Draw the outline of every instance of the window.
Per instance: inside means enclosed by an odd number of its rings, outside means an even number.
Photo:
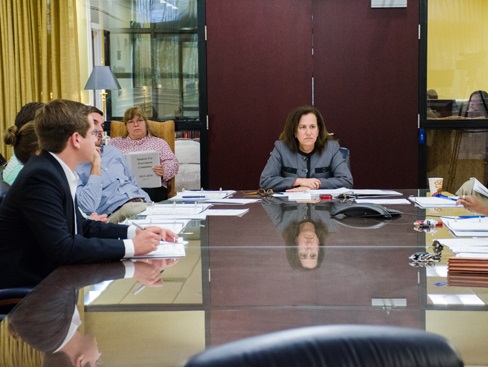
[[[199,119],[198,67],[197,0],[162,0],[154,1],[132,0],[106,0],[92,3],[91,8],[92,26],[104,29],[105,38],[103,45],[105,65],[109,65],[120,83],[122,89],[109,92],[107,111],[109,115],[118,118],[122,117],[126,109],[137,105],[144,108],[150,119],[155,120],[180,119]]]

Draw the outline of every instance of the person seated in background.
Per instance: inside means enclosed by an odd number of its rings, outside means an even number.
[[[260,188],[271,189],[275,191],[305,191],[311,189],[353,188],[353,178],[345,160],[339,150],[340,146],[327,131],[321,114],[315,107],[303,106],[294,109],[289,114],[283,131],[280,136],[280,140],[275,142],[274,148],[260,177]]]
[[[77,197],[79,206],[83,212],[88,213],[94,212],[107,215],[110,223],[118,223],[145,210],[151,200],[148,194],[139,187],[127,164],[126,160],[122,153],[114,146],[102,144],[103,124],[104,126],[103,112],[96,107],[90,106],[89,111],[94,123],[94,129],[97,133],[96,150],[90,162],[83,162],[76,167],[76,171],[79,176],[79,181],[77,189]]]
[[[138,227],[87,220],[79,212],[76,199],[77,177],[75,170],[79,163],[92,160],[96,150],[95,143],[98,139],[98,132],[94,130],[93,118],[87,106],[75,101],[56,99],[48,103],[36,113],[35,127],[42,153],[30,158],[10,188],[0,207],[0,288],[35,285],[45,276],[61,265],[115,261],[136,255],[144,255],[156,249],[162,240],[177,241],[178,237],[174,232],[155,226],[149,226],[142,230]]]
[[[440,114],[429,106],[427,102],[427,114],[426,112],[427,118],[436,118],[440,117]],[[436,100],[438,99],[438,95],[436,90],[432,89],[428,89],[430,90],[427,90],[427,100]]]
[[[468,103],[467,109],[464,117],[471,118],[488,118],[488,92],[481,90],[477,90],[472,93],[469,98]]]
[[[433,100],[433,99],[437,100],[438,98],[438,94],[436,90],[434,89],[430,89],[428,90],[427,91],[427,99],[429,99]]]
[[[9,130],[5,133],[4,140],[5,144],[13,145],[7,141],[12,141],[12,134],[14,134],[18,131],[27,123],[34,120],[35,116],[37,110],[44,106],[44,103],[38,102],[31,102],[24,105],[17,114],[14,123],[16,129],[14,132],[14,127],[9,128]],[[24,163],[21,162],[16,155],[14,149],[14,154],[12,155],[3,172],[3,180],[11,185],[15,179],[22,168]]]
[[[178,160],[166,141],[155,136],[150,130],[148,124],[148,120],[145,113],[141,108],[136,106],[128,109],[125,111],[123,120],[127,128],[127,135],[123,137],[112,138],[110,144],[122,151],[125,154],[138,151],[158,151],[161,164],[153,167],[153,171],[161,178],[161,187],[153,188],[141,188],[147,192],[153,201],[158,202],[168,199],[168,185],[171,179],[178,173],[179,165]]]

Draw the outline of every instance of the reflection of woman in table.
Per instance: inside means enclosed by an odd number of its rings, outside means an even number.
[[[82,333],[78,330],[81,324],[81,320],[77,305],[80,288],[107,280],[131,277],[148,286],[162,286],[161,270],[176,263],[177,259],[159,259],[157,260],[144,260],[133,262],[118,262],[60,267],[43,280],[17,307],[8,317],[10,334],[15,338],[19,338],[38,351],[44,353],[44,366],[95,366],[101,355],[97,345],[95,336]]]
[[[293,268],[301,270],[311,270],[316,269],[320,266],[324,259],[325,253],[324,248],[326,244],[329,233],[334,230],[333,222],[330,217],[329,204],[324,202],[314,203],[280,202],[278,201],[268,202],[263,200],[262,205],[276,227],[277,231],[281,233],[286,245],[286,252],[288,261]]]

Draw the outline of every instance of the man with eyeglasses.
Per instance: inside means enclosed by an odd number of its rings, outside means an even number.
[[[79,211],[75,194],[78,181],[75,169],[79,163],[92,161],[96,149],[93,117],[89,113],[88,107],[76,101],[62,100],[52,100],[36,113],[35,126],[41,150],[41,154],[30,158],[7,193],[0,207],[0,288],[24,286],[33,286],[60,265],[113,261],[133,256],[144,255],[156,249],[161,240],[176,241],[178,236],[171,231],[154,226],[147,227],[143,230],[136,227],[90,220],[84,218]]]
[[[147,205],[151,201],[147,193],[139,187],[121,151],[110,145],[106,145],[103,136],[103,112],[97,108],[90,106],[89,110],[94,122],[94,132],[97,138],[96,144],[97,148],[90,162],[82,163],[75,169],[80,178],[77,191],[78,204],[83,212],[90,213],[106,214],[110,223],[118,223],[145,210]]]

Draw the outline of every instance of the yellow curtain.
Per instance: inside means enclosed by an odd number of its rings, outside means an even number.
[[[10,333],[8,329],[8,316],[0,325],[0,367],[22,366],[25,367],[38,367],[42,365],[44,354],[34,349],[21,339],[19,338],[14,338]]]
[[[12,150],[3,143],[3,136],[8,127],[13,125],[16,114],[25,103],[36,101],[47,102],[52,99],[59,98],[71,99],[79,101],[81,97],[78,45],[76,0],[1,0],[0,5],[0,64],[0,117],[1,153],[8,159]]]

